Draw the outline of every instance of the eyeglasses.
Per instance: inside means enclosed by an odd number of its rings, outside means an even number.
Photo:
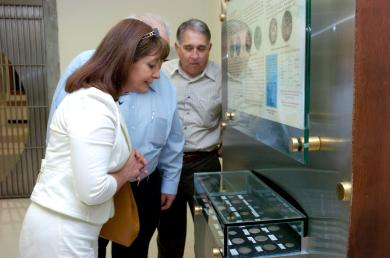
[[[151,32],[145,34],[141,39],[145,39],[149,38],[153,36],[158,37],[160,37],[160,34],[158,29],[157,28],[153,28]]]

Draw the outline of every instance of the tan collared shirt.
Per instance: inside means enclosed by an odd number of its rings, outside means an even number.
[[[216,148],[221,143],[221,135],[220,124],[222,117],[222,110],[221,67],[213,62],[209,61],[204,71],[199,76],[192,78],[187,75],[179,66],[179,59],[175,59],[164,63],[162,68],[170,78],[172,83],[177,89],[177,107],[179,111],[179,116],[184,130],[185,138],[184,152],[203,151],[210,151]]]

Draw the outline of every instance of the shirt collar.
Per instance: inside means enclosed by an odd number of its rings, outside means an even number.
[[[149,91],[145,93],[133,92],[129,92],[125,93],[119,97],[125,96],[131,94],[146,94],[150,91],[156,93],[160,92],[159,91],[158,82],[160,80],[154,80],[150,86],[148,90]]]
[[[202,73],[195,77],[189,77],[182,69],[179,64],[179,59],[176,59],[172,61],[173,68],[170,73],[169,75],[172,76],[175,74],[178,74],[183,77],[190,81],[196,81],[200,79],[200,78],[207,77],[212,80],[215,81],[217,80],[217,71],[216,69],[212,69],[212,65],[210,59],[208,62],[205,69],[204,69]]]
[[[158,85],[158,81],[160,80],[153,80],[152,84],[150,85],[149,90],[153,91],[154,92],[158,92],[159,88]],[[161,71],[160,72],[161,74]]]

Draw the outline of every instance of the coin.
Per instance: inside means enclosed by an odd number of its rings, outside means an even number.
[[[285,246],[289,248],[291,248],[295,246],[295,244],[291,243],[285,243]]]
[[[242,254],[248,254],[253,250],[251,248],[247,247],[240,247],[238,250],[239,253]]]
[[[232,241],[232,243],[237,244],[241,244],[245,242],[244,239],[240,238],[234,238],[230,241]]]
[[[243,211],[239,213],[242,215],[245,216],[251,214],[247,211]]]
[[[281,228],[279,226],[273,225],[274,226],[270,226],[267,228],[271,231],[277,231]]]
[[[249,231],[250,233],[255,234],[260,233],[260,229],[258,228],[250,228]]]
[[[263,244],[263,249],[269,251],[275,250],[276,248],[276,246],[272,244],[265,244],[264,246]]]
[[[256,236],[255,239],[256,241],[261,242],[267,241],[268,238],[267,237],[263,235],[258,235],[260,236]]]
[[[227,233],[230,235],[236,235],[237,233],[238,232],[232,230]]]

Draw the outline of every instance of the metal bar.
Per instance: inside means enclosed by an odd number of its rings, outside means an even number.
[[[23,0],[0,0],[0,5],[26,5],[27,2],[29,6],[30,5],[35,6],[35,5],[42,6],[42,0],[27,0],[29,1]]]
[[[12,67],[9,65],[12,61],[10,62],[9,58],[15,57],[13,45],[14,47],[14,40],[10,32],[11,30],[12,32],[12,25],[10,21],[5,19],[6,29],[5,28],[6,37],[4,37],[9,39],[10,40],[5,43],[7,43],[6,54],[8,54],[7,61],[8,67],[8,71],[12,71]],[[7,141],[6,144],[7,153],[10,157],[9,158],[9,162],[12,162],[11,158],[14,151],[13,145],[14,139],[13,135],[9,135],[7,131],[6,137],[11,141]],[[13,177],[13,173],[10,171],[11,174],[7,174],[6,181],[6,188],[7,192],[15,192],[13,186],[12,182]],[[13,72],[11,74],[8,72],[10,74],[10,78],[7,90],[8,95],[10,95],[11,87],[14,89]],[[10,117],[13,117],[14,113],[6,104],[7,115],[7,124]],[[6,10],[6,14],[8,10],[8,15],[11,16],[12,14],[12,10],[10,9]],[[11,167],[10,164],[9,167]],[[11,84],[12,81],[12,86]]]
[[[29,161],[29,156],[32,160],[31,153],[31,152],[28,146],[31,146],[31,124],[28,124],[29,133],[26,144],[25,155],[23,155],[23,163],[27,176],[29,184],[29,188],[33,188],[32,187],[34,180],[34,179],[30,170],[31,168]],[[31,57],[31,51],[29,46],[31,42],[30,31],[30,25],[31,21],[25,21],[23,24],[23,28],[25,40],[24,41],[26,45],[25,46],[25,52],[26,64],[30,64],[29,65],[33,64]],[[30,108],[28,108],[29,112],[29,119],[31,122],[31,115]],[[26,67],[26,71],[27,70],[31,69],[31,67]],[[30,100],[29,98],[27,104],[31,101]],[[31,70],[29,73],[31,74]]]
[[[21,87],[21,83],[23,72],[22,70],[18,70],[12,65],[14,81],[14,94],[13,107],[9,107],[14,110],[14,114],[15,112],[17,122],[14,128],[19,128],[19,122],[23,122],[24,115],[22,108],[16,105],[18,103],[22,100],[22,95],[23,91]],[[9,32],[11,33],[14,39],[14,45],[13,43],[14,53],[13,62],[21,63],[20,42],[20,37],[18,25],[18,21],[14,21],[10,20],[13,29]],[[20,190],[22,187],[22,182],[19,177],[23,175],[23,172],[20,168],[19,163],[17,163],[12,171],[11,170],[12,181],[10,182],[14,188],[15,194],[20,194]],[[19,156],[23,153],[24,145],[19,140],[17,133],[13,135],[14,141],[13,139],[14,151],[14,156],[19,155]],[[18,15],[18,8],[14,7],[12,12],[16,18]]]
[[[44,147],[45,120],[47,116],[47,101],[46,64],[45,51],[46,47],[44,43],[43,2],[39,0],[40,6],[35,6],[29,1],[19,1],[18,5],[10,3],[6,6],[1,5],[5,2],[0,0],[0,48],[5,53],[0,55],[0,81],[2,86],[0,90],[0,111],[2,116],[6,115],[6,124],[9,129],[5,130],[3,135],[3,124],[0,124],[2,131],[2,139],[6,139],[7,143],[1,142],[0,169],[5,170],[5,162],[9,162],[9,156],[19,160],[11,169],[6,178],[0,178],[0,198],[25,197],[29,195],[33,188],[35,181],[35,176],[38,172],[41,157],[43,157]],[[2,105],[9,93],[13,95],[9,100],[9,105]],[[29,134],[25,143],[26,127],[27,125]],[[1,155],[6,152],[15,156]],[[30,115],[26,117],[26,108]],[[22,155],[18,158],[13,154]],[[23,124],[25,119],[28,124]],[[11,65],[7,60],[10,59]]]
[[[3,123],[6,119],[5,101],[6,93],[6,88],[7,68],[6,66],[2,66],[1,73],[2,77],[1,82],[0,94],[1,98],[0,105],[0,114],[3,118],[0,117],[1,118],[0,123],[0,125],[2,129],[2,137],[6,138],[6,131],[4,130],[3,132],[3,125],[5,129],[5,126]],[[1,163],[0,168],[1,169],[0,176],[0,186],[3,185],[3,177],[5,177],[6,171],[6,156],[2,153],[5,153],[5,145],[4,141],[0,141],[0,154],[1,152],[0,159]],[[5,63],[5,53],[1,52],[0,55],[0,62],[1,64]],[[5,33],[3,31],[4,23],[1,19],[0,22],[0,35],[2,35]],[[2,38],[4,37],[0,37],[0,50],[4,51],[3,41]],[[0,17],[4,16],[4,10],[5,9],[0,6]],[[4,187],[0,187],[0,196],[4,195]]]
[[[24,141],[24,150],[21,158],[20,167],[21,171],[23,171],[22,174],[24,175],[23,182],[23,194],[28,193],[30,188],[29,185],[30,178],[29,177],[29,167],[26,161],[26,142],[29,137],[29,123],[27,125],[27,132],[28,132],[25,136]],[[23,62],[20,63],[22,64],[27,64],[26,51],[28,43],[26,40],[23,40],[23,49],[24,51],[22,57],[23,55]],[[22,32],[22,38],[25,39],[24,37],[26,34],[25,28],[24,24],[29,22],[27,21],[20,21],[20,25]],[[26,96],[26,104],[27,106],[29,100]],[[27,71],[28,65],[25,65],[27,66],[22,70]],[[27,118],[28,120],[29,112],[26,112]],[[21,10],[23,11],[27,8],[25,7]],[[27,90],[29,89],[25,89],[25,91]],[[27,111],[28,111],[27,107],[26,106]],[[23,129],[25,129],[24,126]]]
[[[44,67],[47,65],[45,64],[13,64],[14,67]],[[4,64],[0,64],[0,66],[7,66]]]

